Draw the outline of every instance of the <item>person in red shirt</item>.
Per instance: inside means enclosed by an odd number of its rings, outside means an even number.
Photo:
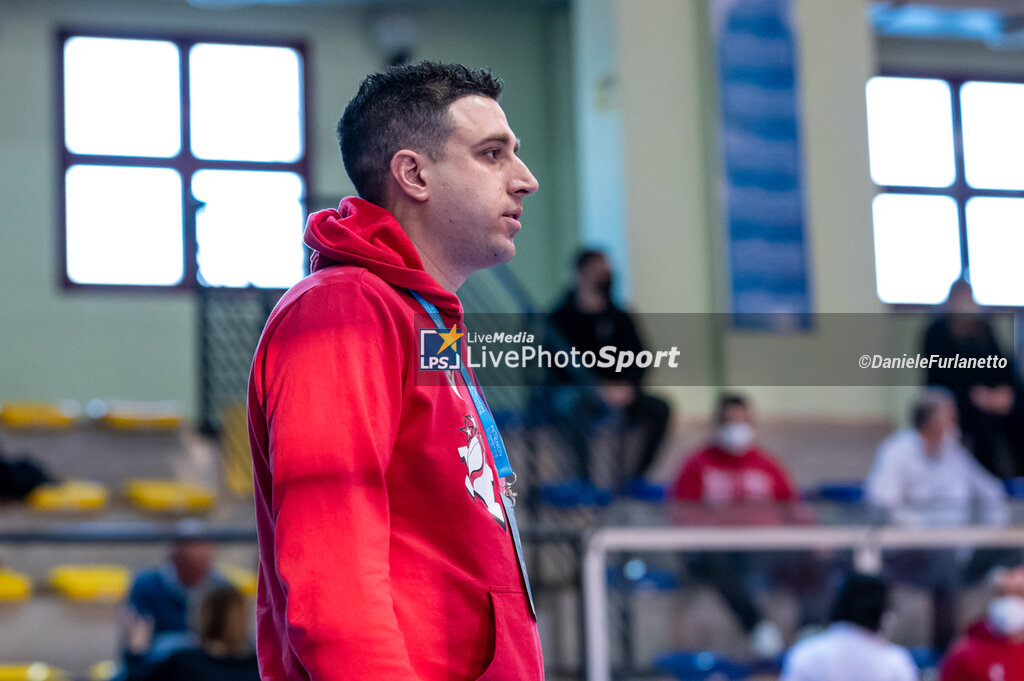
[[[713,440],[689,455],[674,486],[672,497],[678,500],[703,502],[714,505],[758,504],[797,501],[798,495],[787,473],[777,461],[756,444],[754,426],[749,406],[745,398],[739,395],[726,395],[721,398],[717,407]]]
[[[1009,570],[1001,569],[994,577],[996,596],[990,603],[985,617],[971,625],[964,636],[953,645],[941,663],[940,672],[940,681],[1014,681],[1024,678],[1024,565]]]
[[[790,514],[799,498],[788,474],[774,458],[758,446],[750,407],[745,397],[728,393],[720,398],[716,411],[713,436],[710,442],[688,456],[672,490],[672,498],[678,501],[694,502],[680,508],[680,520],[687,523],[725,525],[775,525],[800,516]],[[748,578],[765,566],[753,566],[748,553],[718,552],[692,556],[688,569],[694,576],[715,586],[750,638],[753,651],[762,657],[770,657],[782,652],[784,641],[777,625],[763,617],[754,602]],[[804,623],[809,625],[814,619],[812,602],[822,600],[819,593],[817,598],[801,599]],[[800,585],[801,590],[821,582],[815,569],[813,578]],[[785,561],[776,561],[773,567],[786,572]]]
[[[489,71],[423,61],[367,76],[337,126],[344,164],[360,196],[309,216],[303,241],[312,249],[311,274],[287,291],[269,317],[254,357],[248,394],[248,426],[253,457],[260,564],[256,613],[258,658],[262,681],[470,681],[540,681],[544,671],[535,616],[506,479],[512,477],[504,446],[465,356],[463,309],[456,292],[472,272],[512,258],[524,200],[539,184],[518,155],[518,141],[497,101],[502,85]]]

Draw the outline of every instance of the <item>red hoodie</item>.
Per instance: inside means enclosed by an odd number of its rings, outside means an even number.
[[[972,624],[965,636],[952,647],[941,665],[941,681],[1015,681],[1024,679],[1024,643],[1014,643],[1007,639],[994,633],[983,620]]]
[[[460,373],[418,371],[418,329],[433,327],[407,289],[414,289],[439,309],[447,326],[463,321],[460,301],[424,271],[414,246],[390,212],[364,201],[348,198],[338,208],[310,215],[304,240],[314,250],[313,273],[288,291],[271,314],[256,352],[249,387],[249,430],[254,462],[255,496],[260,555],[257,633],[261,676],[264,681],[307,679],[431,681],[473,679],[531,681],[543,678],[540,645],[533,613],[524,588],[491,454]]]

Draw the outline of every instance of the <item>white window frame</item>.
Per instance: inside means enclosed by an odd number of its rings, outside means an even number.
[[[56,31],[56,115],[55,136],[58,152],[57,182],[59,211],[57,242],[57,257],[60,286],[68,290],[129,291],[194,291],[204,288],[198,276],[196,232],[196,213],[202,204],[193,197],[190,189],[192,175],[201,170],[283,171],[295,173],[302,179],[305,189],[303,204],[307,204],[311,183],[311,166],[308,139],[310,110],[309,59],[305,44],[299,40],[257,38],[217,35],[187,35],[137,31],[61,28]],[[66,192],[66,173],[70,167],[78,164],[146,168],[168,168],[177,171],[182,179],[182,215],[184,276],[178,284],[170,285],[84,283],[73,281],[68,274]],[[64,59],[65,42],[78,37],[168,41],[179,48],[180,66],[181,148],[177,156],[169,158],[72,153],[65,142]],[[193,45],[207,43],[288,48],[297,51],[302,63],[301,90],[302,111],[300,125],[302,140],[302,155],[293,162],[268,162],[200,159],[192,155],[189,131],[189,53]]]

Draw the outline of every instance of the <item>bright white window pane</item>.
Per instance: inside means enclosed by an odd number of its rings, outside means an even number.
[[[970,262],[971,281],[975,298],[980,304],[1024,306],[1024,267],[1021,263],[1021,258],[1024,253],[1024,199],[1010,198],[979,198],[970,199],[966,208],[968,250]]]
[[[66,202],[67,274],[73,282],[88,284],[171,285],[179,283],[183,277],[182,185],[180,175],[172,169],[81,165],[69,167],[66,176]]]
[[[980,82],[968,82],[961,88],[961,102],[966,181],[973,187],[1024,190],[1024,84]]]
[[[196,199],[205,204],[197,213],[198,262],[200,282],[207,286],[287,288],[303,277],[304,253],[302,245],[302,233],[304,225],[303,197],[303,181],[297,174],[284,172],[202,170],[193,175],[192,192]]]
[[[64,50],[65,143],[72,153],[128,156],[171,157],[181,150],[179,50],[174,44],[162,41],[77,37],[65,41]]]
[[[879,298],[886,303],[938,304],[945,300],[951,285],[961,274],[961,259],[957,204],[949,197],[896,194],[881,194],[873,200],[873,214],[877,289]]]
[[[290,48],[203,43],[194,46],[190,52],[191,143],[193,154],[200,158],[279,162],[293,162],[303,154],[302,119],[301,61],[298,53]]]
[[[870,172],[875,183],[881,185],[940,187],[950,186],[956,178],[953,137],[951,95],[949,85],[943,80],[909,78],[876,77],[869,80],[866,88],[870,162]]]

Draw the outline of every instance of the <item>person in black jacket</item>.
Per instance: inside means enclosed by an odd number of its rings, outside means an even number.
[[[929,366],[926,370],[926,384],[947,387],[956,399],[964,442],[981,464],[997,476],[1004,479],[1024,474],[1024,410],[1013,363],[1008,361],[1004,367],[962,369],[953,367]],[[963,278],[952,285],[945,305],[947,312],[931,323],[924,336],[923,354],[929,357],[933,355],[943,358],[985,358],[991,356],[1003,357],[990,324],[981,314],[974,300],[971,285]]]
[[[577,458],[579,477],[589,481],[590,435],[594,423],[615,411],[623,414],[626,428],[639,428],[642,432],[639,454],[618,466],[625,480],[617,480],[619,486],[632,479],[644,477],[651,467],[666,433],[671,411],[668,403],[645,392],[642,387],[644,369],[634,366],[617,374],[613,368],[569,371],[553,369],[549,380],[556,386],[552,392],[554,410],[562,419],[563,430]],[[604,253],[596,250],[583,250],[576,258],[575,285],[550,315],[551,326],[565,346],[597,353],[603,347],[611,345],[637,353],[645,348],[631,315],[616,304],[612,297],[612,270]]]

